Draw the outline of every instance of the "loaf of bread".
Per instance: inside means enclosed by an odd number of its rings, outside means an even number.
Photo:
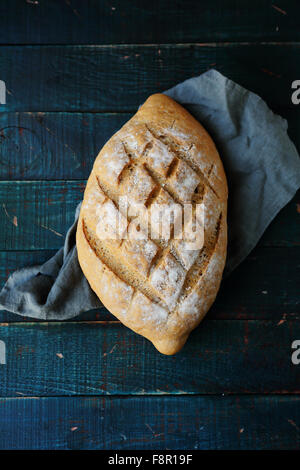
[[[219,288],[226,257],[227,235],[227,185],[223,166],[213,141],[203,127],[181,106],[165,95],[156,94],[149,97],[134,116],[106,143],[96,159],[86,187],[77,228],[77,248],[80,265],[91,287],[107,309],[129,328],[149,339],[162,354],[174,354],[182,348],[189,334],[201,321],[214,301]],[[181,213],[167,209],[190,207],[189,216],[180,218],[181,237],[175,229]],[[148,217],[154,207],[161,207],[158,224],[155,216]],[[202,234],[202,242],[191,245],[192,234]],[[162,236],[160,229],[169,226],[169,234]],[[193,227],[191,232],[185,232],[184,224]],[[198,212],[198,207],[205,209]]]

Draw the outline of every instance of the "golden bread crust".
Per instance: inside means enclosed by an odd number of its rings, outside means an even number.
[[[108,310],[118,318],[122,323],[150,340],[159,351],[165,354],[174,354],[182,348],[189,334],[201,321],[214,301],[219,288],[226,258],[227,236],[227,183],[222,163],[213,141],[203,127],[185,109],[165,95],[156,94],[149,97],[139,110],[105,145],[96,159],[86,187],[77,228],[77,248],[80,265],[91,287]],[[171,237],[166,243],[152,232],[145,240],[127,238],[108,240],[102,238],[103,232],[112,230],[110,221],[117,215],[122,233],[135,233],[148,228],[147,215],[154,205],[164,203],[166,208],[177,205],[205,203],[204,246],[198,250],[187,250],[185,242]],[[138,220],[128,215],[120,203],[120,196],[126,196],[132,209],[142,203],[143,214]]]

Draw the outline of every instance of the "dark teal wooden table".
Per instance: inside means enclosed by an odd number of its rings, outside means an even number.
[[[300,339],[299,271],[300,267],[300,197],[299,192],[270,225],[259,244],[242,265],[223,284],[216,302],[207,317],[178,355],[170,357],[160,355],[148,341],[124,327],[104,309],[83,314],[72,321],[44,323],[0,311],[0,340],[6,343],[6,365],[0,365],[0,449],[298,449],[300,441],[300,367],[291,363],[292,342]],[[7,0],[0,2],[0,77],[7,85],[7,104],[0,106],[0,265],[1,286],[16,268],[43,262],[62,245],[64,235],[73,218],[74,209],[81,198],[94,158],[105,141],[130,117],[149,94],[163,90],[213,67],[263,97],[272,109],[288,119],[290,136],[300,150],[300,107],[291,103],[291,83],[300,78],[300,4],[294,0],[252,1],[162,1],[113,0],[27,1]]]

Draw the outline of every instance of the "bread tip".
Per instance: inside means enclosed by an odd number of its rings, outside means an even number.
[[[186,342],[189,335],[187,334],[180,338],[175,338],[160,340],[152,340],[152,343],[159,352],[164,355],[174,355],[181,351],[181,350]]]

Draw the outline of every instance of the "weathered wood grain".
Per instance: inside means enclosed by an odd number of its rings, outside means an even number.
[[[95,158],[105,142],[129,120],[132,114],[128,113],[115,114],[111,113],[55,113],[0,113],[0,180],[52,180],[86,179],[89,175]],[[300,136],[299,132],[300,106],[292,109],[285,108],[277,111],[289,121],[289,134],[300,151]]]
[[[264,321],[213,320],[205,319],[199,328],[193,332],[183,350],[175,356],[164,356],[157,352],[150,342],[118,323],[54,323],[0,324],[0,339],[7,344],[6,365],[0,366],[0,396],[9,396],[106,395],[188,394],[273,393],[299,393],[300,375],[300,367],[292,364],[291,357],[293,351],[291,347],[293,341],[300,338],[300,325],[298,321]]]
[[[216,301],[209,312],[208,319],[252,319],[263,320],[300,319],[299,279],[300,275],[300,248],[257,247],[248,257],[229,277],[223,281]],[[55,250],[42,250],[40,251],[18,251],[0,252],[0,288],[4,285],[9,275],[18,268],[36,264],[41,264],[54,254]],[[78,321],[116,320],[103,306],[102,308],[83,313],[74,320]],[[0,322],[8,322],[29,321],[29,318],[24,318],[0,310]]]
[[[187,78],[197,75],[213,67],[244,86],[260,95],[272,106],[293,106],[291,102],[291,84],[300,74],[300,47],[299,43],[279,44],[242,44],[222,43],[220,44],[155,45],[77,46],[41,46],[15,47],[5,46],[1,47],[0,60],[1,79],[5,81],[8,91],[7,102],[2,111],[124,111],[132,112],[152,93],[165,90]]]
[[[4,399],[0,400],[0,449],[33,449],[68,450],[99,449],[116,450],[158,449],[191,450],[198,449],[223,450],[227,449],[240,450],[255,449],[259,450],[274,449],[299,449],[299,428],[300,414],[299,397],[282,396],[222,397],[196,396],[192,397],[145,397],[119,398],[115,397],[93,398],[72,397],[64,398]]]
[[[26,250],[57,249],[62,246],[65,233],[74,220],[74,214],[77,204],[82,200],[85,186],[85,180],[74,180],[70,181],[0,181],[0,251],[11,250]],[[298,246],[300,238],[299,209],[299,203],[300,191],[294,198],[277,216],[266,233],[261,243],[265,245],[278,246]]]
[[[84,0],[42,2],[12,0],[0,3],[0,42],[6,44],[50,43],[55,44],[92,44],[133,43],[190,42],[230,40],[299,40],[299,13],[297,0],[281,0],[273,5],[267,0],[254,0],[250,2],[229,0],[225,2],[221,0],[196,2],[192,0],[177,1],[167,0],[155,0],[151,2],[144,0],[115,0],[111,2]]]
[[[63,243],[65,233],[74,220],[74,212],[77,205],[82,199],[85,186],[85,181],[42,181],[26,182],[0,182],[0,221],[2,240],[0,244],[1,249],[8,250],[56,249],[61,247]]]
[[[299,247],[292,248],[266,247],[259,246],[255,248],[242,264],[227,278],[223,281],[219,295],[210,312],[211,318],[238,318],[269,319],[300,318],[300,310],[299,282],[300,276],[300,252]]]

